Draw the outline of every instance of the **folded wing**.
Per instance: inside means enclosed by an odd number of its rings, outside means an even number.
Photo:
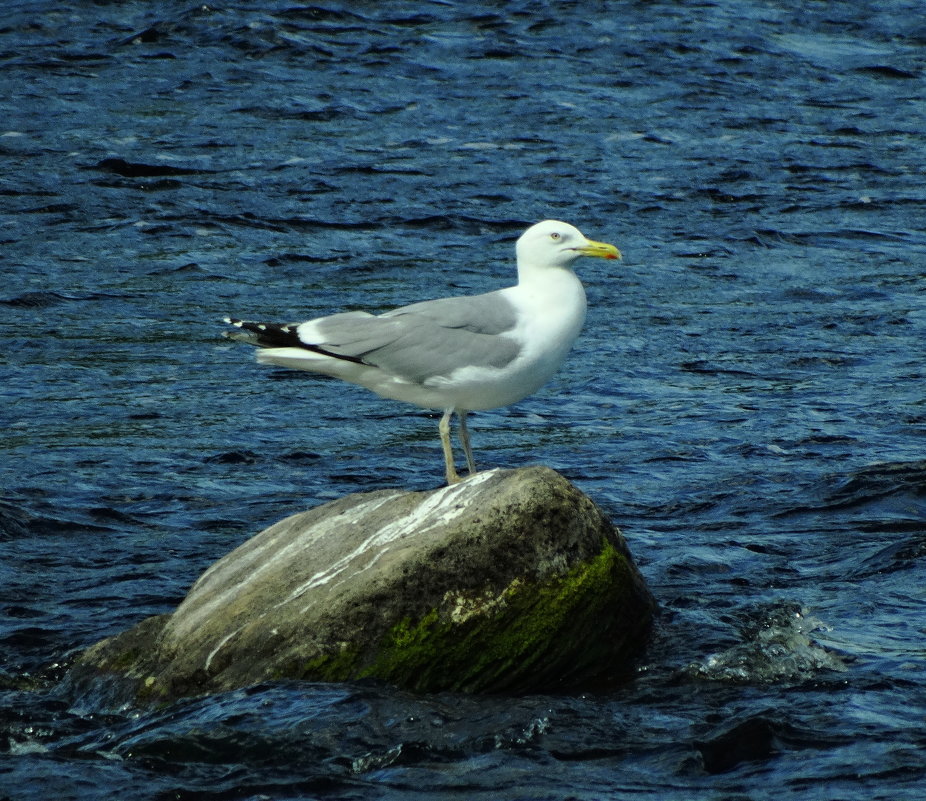
[[[462,368],[504,368],[517,357],[521,347],[512,335],[517,323],[515,310],[502,294],[494,293],[464,298],[448,298],[414,304],[377,316],[362,312],[341,313],[298,324],[280,325],[227,320],[241,330],[229,333],[228,337],[269,349],[260,355],[262,361],[326,373],[334,372],[318,362],[329,359],[372,367],[403,381],[425,385],[433,379],[441,379]],[[299,350],[304,354],[304,364],[300,364]],[[274,349],[281,349],[275,359]]]

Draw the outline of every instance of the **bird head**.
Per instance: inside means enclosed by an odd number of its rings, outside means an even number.
[[[613,245],[588,239],[575,227],[567,223],[554,220],[545,220],[530,227],[517,241],[516,250],[519,265],[571,267],[572,263],[580,256],[587,256],[611,259],[621,259],[621,252]]]

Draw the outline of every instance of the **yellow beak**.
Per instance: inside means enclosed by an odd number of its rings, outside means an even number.
[[[597,257],[609,259],[621,259],[622,255],[618,248],[613,245],[606,243],[589,240],[586,245],[575,249],[580,253],[586,256]]]

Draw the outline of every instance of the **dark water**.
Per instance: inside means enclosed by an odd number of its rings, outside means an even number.
[[[6,2],[0,25],[0,243],[0,365],[0,606],[0,799],[765,799],[920,799],[926,792],[926,478],[923,342],[926,337],[926,19],[920,2],[693,2],[213,4],[100,2]],[[435,416],[320,379],[255,366],[249,352],[218,339],[222,314],[288,320],[356,306],[377,309],[443,294],[493,289],[512,280],[512,242],[527,223],[555,215],[624,250],[624,263],[580,261],[591,304],[586,333],[554,384],[515,407],[473,417],[476,454],[484,466],[542,462],[563,471],[620,524],[663,611],[655,639],[632,684],[605,696],[515,698],[415,697],[377,686],[273,685],[144,712],[69,693],[64,668],[79,649],[175,605],[207,565],[272,521],[349,492],[392,486],[433,488],[442,478]]]

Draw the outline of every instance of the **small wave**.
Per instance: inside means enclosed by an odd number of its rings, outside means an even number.
[[[898,521],[893,525],[894,533],[906,533],[904,529],[912,529],[911,536],[889,543],[864,559],[852,570],[847,574],[848,578],[859,580],[876,576],[883,576],[919,565],[926,556],[926,535],[922,534],[923,521]],[[888,528],[889,524],[879,524],[876,529],[883,531]]]
[[[829,476],[821,481],[822,486],[812,492],[814,499],[808,503],[788,507],[774,515],[780,519],[797,515],[842,512],[864,512],[866,519],[864,523],[865,528],[896,530],[912,528],[920,531],[923,525],[922,500],[926,493],[926,461],[884,462],[872,464],[851,472],[847,475]]]
[[[219,453],[207,457],[203,460],[207,464],[252,464],[260,460],[261,457],[256,453],[249,450],[244,449]]]
[[[119,157],[109,157],[98,162],[91,168],[101,171],[131,178],[146,177],[181,176],[196,175],[213,171],[165,164],[158,164],[135,162],[131,162]]]
[[[22,509],[12,503],[0,500],[0,540],[22,537],[28,535],[31,520],[31,516]]]
[[[12,307],[37,309],[45,308],[63,303],[75,301],[87,301],[130,298],[135,296],[127,294],[96,292],[78,295],[48,290],[26,292],[8,299],[0,299],[0,304]]]
[[[856,68],[854,72],[871,76],[876,78],[899,79],[903,80],[914,79],[920,76],[918,72],[885,64],[878,64]]]
[[[920,496],[926,495],[926,461],[915,462],[879,463],[865,467],[850,474],[829,496],[829,505],[834,508],[844,508],[856,506],[897,494]]]
[[[30,509],[26,506],[10,500],[0,499],[0,541],[31,537],[45,537],[74,536],[85,534],[98,534],[111,532],[126,524],[139,525],[140,521],[111,507],[97,506],[81,509],[64,510],[47,504],[39,504],[38,508]]]

